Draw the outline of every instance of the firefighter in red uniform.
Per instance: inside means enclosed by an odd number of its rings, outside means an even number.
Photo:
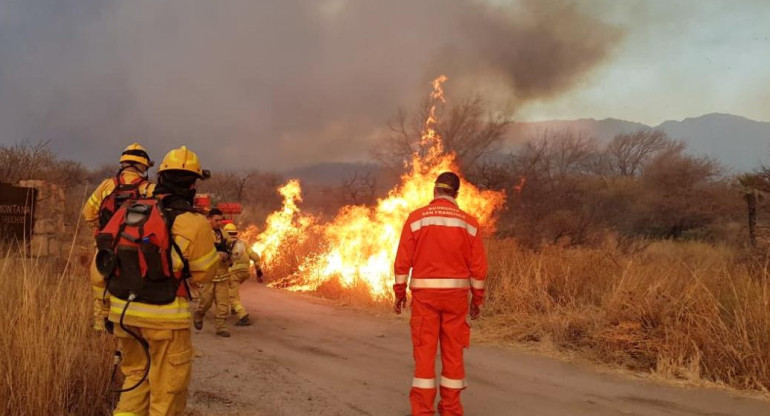
[[[470,313],[471,320],[478,318],[483,300],[487,263],[478,222],[475,218],[459,209],[456,200],[460,185],[460,178],[452,172],[444,172],[435,180],[434,199],[430,204],[411,213],[403,228],[394,266],[396,281],[394,285],[395,299],[394,310],[398,315],[407,305],[406,287],[411,268],[410,288],[412,292],[412,316],[410,321],[415,367],[410,399],[413,416],[435,415],[434,405],[437,388],[434,362],[440,341],[442,370],[439,384],[440,392],[439,413],[443,416],[464,414],[459,395],[466,386],[463,359],[463,349],[469,346],[470,328],[465,317]],[[468,299],[469,288],[472,294],[470,305]]]

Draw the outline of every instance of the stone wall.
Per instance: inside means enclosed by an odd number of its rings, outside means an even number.
[[[40,180],[26,180],[18,182],[18,186],[37,189],[37,198],[35,203],[34,220],[34,226],[30,243],[30,255],[44,257],[58,257],[62,256],[69,240],[66,236],[64,224],[65,202],[65,194],[59,186]]]

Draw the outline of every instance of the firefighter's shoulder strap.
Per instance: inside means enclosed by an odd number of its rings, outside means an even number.
[[[191,276],[188,259],[184,255],[181,249],[177,243],[173,231],[173,226],[177,216],[187,212],[196,212],[189,202],[173,195],[158,195],[159,205],[166,218],[172,247],[181,260],[183,265],[182,276],[182,280],[187,287],[186,279]],[[188,288],[188,294],[190,293]]]

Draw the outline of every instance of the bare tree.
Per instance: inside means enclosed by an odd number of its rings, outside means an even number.
[[[14,183],[26,179],[47,179],[46,176],[56,162],[56,154],[48,147],[49,143],[48,141],[33,143],[27,140],[25,140],[10,146],[0,146],[0,180],[10,183]]]
[[[723,174],[723,168],[716,160],[706,157],[700,157],[684,154],[683,147],[670,149],[657,155],[644,166],[641,177],[642,195],[638,198],[639,202],[634,209],[640,213],[637,220],[637,231],[644,234],[678,238],[682,236],[684,232],[711,224],[717,217],[725,215],[718,204],[718,196],[727,186]]]
[[[35,143],[25,140],[10,146],[0,146],[0,180],[4,182],[15,183],[21,180],[30,179],[44,180],[58,185],[65,189],[84,183],[88,178],[88,173],[81,163],[57,158],[56,153],[49,148],[49,141],[44,141]]]
[[[224,201],[243,202],[246,197],[248,185],[250,181],[257,178],[261,173],[253,170],[248,170],[236,171],[228,170],[226,171],[215,172],[211,180],[202,182],[200,189],[203,192],[208,192],[214,194],[217,199]]]
[[[480,97],[463,100],[457,104],[439,109],[436,131],[442,137],[445,151],[456,153],[459,166],[464,169],[472,168],[476,163],[493,150],[503,140],[505,132],[512,122],[508,116],[508,111],[490,111],[486,103]],[[401,110],[387,125],[389,131],[379,142],[373,151],[373,155],[383,166],[400,171],[413,154],[419,151],[419,145],[425,122],[429,113],[430,103],[426,102],[412,116]]]
[[[356,170],[353,174],[345,176],[342,180],[340,187],[342,195],[343,203],[347,204],[358,205],[370,203],[373,201],[376,190],[376,179],[372,172]]]
[[[629,177],[639,175],[643,166],[653,156],[671,146],[672,142],[664,132],[659,130],[641,129],[632,133],[616,135],[610,143],[606,146],[605,152],[607,159],[608,168],[612,174]]]
[[[581,175],[590,173],[598,156],[598,148],[596,140],[592,137],[582,132],[544,130],[540,135],[529,142],[515,155],[515,162],[522,174],[529,179],[547,178],[550,182],[575,174]]]

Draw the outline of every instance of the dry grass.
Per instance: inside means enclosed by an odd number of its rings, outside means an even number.
[[[767,390],[770,386],[770,297],[766,264],[754,258],[741,258],[731,249],[699,243],[656,242],[629,254],[610,246],[594,249],[563,249],[551,247],[538,252],[519,250],[513,241],[494,241],[489,245],[490,273],[488,279],[488,299],[481,331],[487,339],[506,342],[548,342],[562,349],[576,350],[594,359],[639,370],[650,370],[669,377],[710,380],[743,389]]]
[[[0,259],[0,290],[4,294],[0,299],[0,373],[0,401],[4,415],[69,415],[86,416],[107,414],[110,406],[109,379],[112,368],[112,339],[95,333],[92,328],[91,289],[84,269],[61,273],[61,265],[7,255]]]

